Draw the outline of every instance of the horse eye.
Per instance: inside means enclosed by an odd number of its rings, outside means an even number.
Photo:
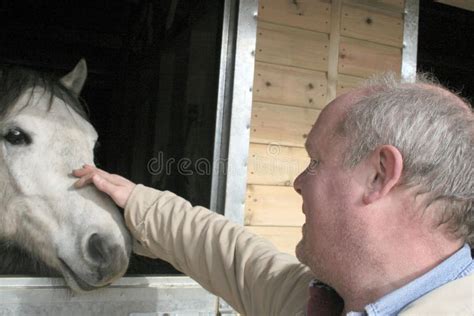
[[[7,134],[4,137],[10,144],[15,145],[28,145],[32,142],[31,138],[28,134],[21,130],[17,128],[13,128],[13,129],[8,130]]]

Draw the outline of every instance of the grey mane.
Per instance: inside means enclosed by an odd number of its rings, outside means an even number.
[[[23,68],[12,66],[0,67],[0,118],[4,117],[13,107],[21,96],[27,89],[39,87],[43,89],[49,96],[49,102],[50,108],[52,103],[53,97],[57,97],[70,107],[85,119],[89,121],[85,104],[79,97],[62,85],[58,79],[50,75]],[[0,240],[0,275],[11,274],[33,274],[43,276],[59,276],[59,273],[52,269],[11,241],[9,240]],[[29,106],[31,102],[27,102],[24,107]]]

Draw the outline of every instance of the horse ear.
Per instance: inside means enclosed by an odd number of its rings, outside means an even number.
[[[87,77],[87,67],[85,59],[82,58],[77,64],[73,70],[59,80],[64,86],[72,91],[77,95],[79,95],[83,87]]]

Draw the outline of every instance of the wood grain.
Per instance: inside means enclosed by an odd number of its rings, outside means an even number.
[[[252,111],[251,130],[250,141],[255,143],[274,144],[281,146],[286,146],[303,147],[308,134],[316,120],[320,112],[319,110],[304,108],[294,107],[268,103],[254,102]]]
[[[253,100],[256,101],[288,105],[318,109],[322,109],[326,102],[326,96],[327,82],[326,73],[322,72],[285,66],[256,62],[255,71]]]
[[[263,22],[258,22],[256,60],[264,62],[297,67],[315,70],[327,71],[329,39],[329,34],[310,31]]]
[[[397,17],[392,16],[351,6],[345,5],[342,8],[341,31],[341,35],[345,36],[398,47],[403,47],[403,19],[401,14]]]
[[[302,212],[302,200],[300,195],[291,187],[281,186],[253,185],[248,185],[247,190],[247,195],[245,207],[246,211],[245,218],[245,224],[253,226],[301,226],[304,222],[304,215]]]
[[[341,74],[338,76],[337,93],[338,96],[351,90],[360,86],[364,80],[364,78],[357,77],[348,75]]]
[[[376,73],[388,71],[392,71],[396,73],[400,73],[401,67],[401,57],[402,59],[401,49],[393,47],[345,37],[341,37],[339,60],[339,73],[367,78]]]
[[[344,0],[344,2],[353,6],[358,6],[367,10],[383,12],[387,14],[393,13],[394,16],[398,16],[402,13],[404,9],[405,1],[403,0]]]
[[[258,13],[259,21],[264,21],[316,31],[329,33],[330,5],[330,0],[296,0],[292,1],[286,0],[260,0]]]
[[[295,255],[295,248],[297,244],[301,239],[302,234],[300,227],[273,227],[251,226],[246,226],[247,229],[256,234],[265,238],[274,244],[276,248],[283,252],[290,254]]]
[[[304,148],[283,146],[276,144],[263,144],[251,143],[249,148],[248,169],[247,183],[250,184],[276,185],[283,186],[291,186],[294,180],[307,166],[309,162],[309,157]]]

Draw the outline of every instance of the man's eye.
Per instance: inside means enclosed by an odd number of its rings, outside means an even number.
[[[8,130],[7,134],[4,135],[5,140],[9,142],[10,144],[15,145],[27,145],[31,144],[32,141],[30,136],[19,128],[13,128],[9,130]]]
[[[312,158],[308,167],[308,171],[310,171],[315,170],[315,169],[319,164],[319,160],[313,159]]]

